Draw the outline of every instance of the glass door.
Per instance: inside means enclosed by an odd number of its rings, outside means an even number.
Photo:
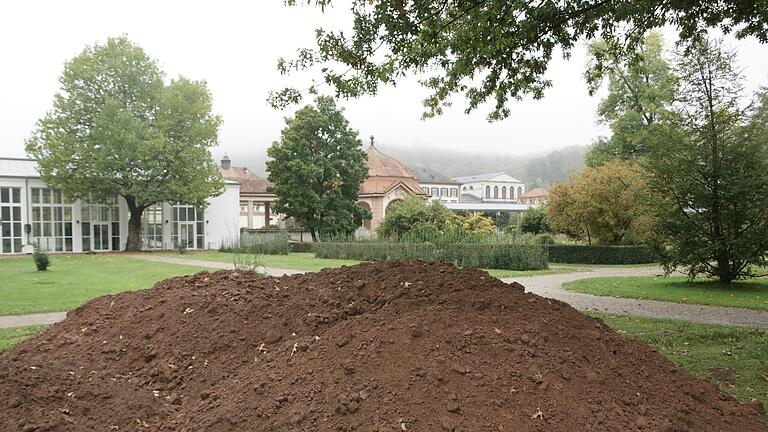
[[[93,251],[106,251],[110,250],[110,232],[109,234],[110,224],[108,223],[95,222],[92,223],[93,233],[92,237],[93,241]]]
[[[195,241],[196,234],[195,233],[195,222],[179,222],[179,233],[180,231],[179,240],[181,242],[185,242],[187,248],[194,249],[196,248]]]

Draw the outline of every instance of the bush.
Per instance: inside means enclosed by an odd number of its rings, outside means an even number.
[[[576,264],[645,264],[657,262],[657,259],[651,247],[646,245],[624,246],[588,245],[548,245],[549,258],[550,262]]]
[[[242,250],[239,248],[232,248],[234,269],[241,271],[256,272],[261,265],[262,264],[258,254]]]
[[[289,248],[290,252],[297,253],[309,253],[314,251],[313,246],[314,248],[314,243],[303,243],[295,242],[293,243],[289,243]]]
[[[38,271],[46,271],[51,264],[51,259],[47,253],[36,250],[33,254],[33,259],[35,264]]]
[[[319,243],[314,246],[318,258],[349,259],[367,261],[379,261],[397,259],[421,259],[429,261],[450,262],[463,267],[470,267],[521,270],[529,270],[544,269],[549,266],[546,247],[535,245],[505,244],[457,243],[453,244],[437,245],[430,243],[396,243],[358,242],[356,243]]]
[[[290,251],[290,245],[287,234],[283,232],[271,233],[255,233],[243,232],[240,237],[240,241],[222,248],[221,251],[228,252],[236,252],[260,255],[260,254],[271,255],[287,255]]]
[[[176,247],[177,251],[179,254],[183,254],[187,252],[187,247],[188,245],[186,240],[183,240],[176,243]]]
[[[519,228],[521,233],[541,234],[550,231],[549,219],[545,210],[541,207],[531,207],[523,212],[519,224]]]
[[[552,245],[556,243],[554,238],[552,235],[548,234],[539,234],[534,237],[533,242],[534,244],[545,245]]]

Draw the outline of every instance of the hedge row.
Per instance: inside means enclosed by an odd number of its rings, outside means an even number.
[[[548,267],[547,249],[543,246],[535,245],[481,244],[451,244],[443,246],[438,246],[428,243],[389,243],[367,242],[351,243],[329,242],[322,242],[314,245],[314,250],[318,258],[348,259],[366,261],[378,261],[396,259],[420,259],[431,261],[451,262],[461,266],[468,267],[520,270],[531,270],[544,269]]]
[[[313,252],[315,243],[311,243],[291,242],[290,245],[290,252],[297,253],[304,253]]]
[[[550,262],[576,264],[645,264],[657,262],[657,259],[650,247],[645,245],[625,246],[583,245],[547,245]]]

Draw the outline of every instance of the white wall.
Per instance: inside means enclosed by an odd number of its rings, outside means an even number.
[[[206,247],[212,249],[217,249],[228,242],[239,239],[240,219],[240,209],[239,184],[225,183],[225,192],[221,195],[211,199],[209,205],[206,209],[204,214],[206,222],[205,227],[205,237]]]

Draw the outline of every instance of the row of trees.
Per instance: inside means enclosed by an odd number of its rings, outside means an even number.
[[[648,242],[657,244],[667,271],[685,267],[691,277],[704,273],[726,282],[754,275],[754,269],[764,264],[768,248],[768,216],[764,213],[768,200],[768,95],[763,89],[752,103],[746,103],[742,77],[737,69],[735,53],[724,48],[720,42],[701,37],[674,52],[672,61],[665,60],[661,37],[650,33],[636,56],[629,59],[613,56],[602,42],[591,44],[590,51],[604,66],[598,75],[586,75],[594,91],[607,79],[608,95],[600,104],[598,114],[611,128],[611,137],[598,139],[585,159],[589,167],[566,183],[552,188],[548,210],[554,229],[591,241],[608,244]]]

